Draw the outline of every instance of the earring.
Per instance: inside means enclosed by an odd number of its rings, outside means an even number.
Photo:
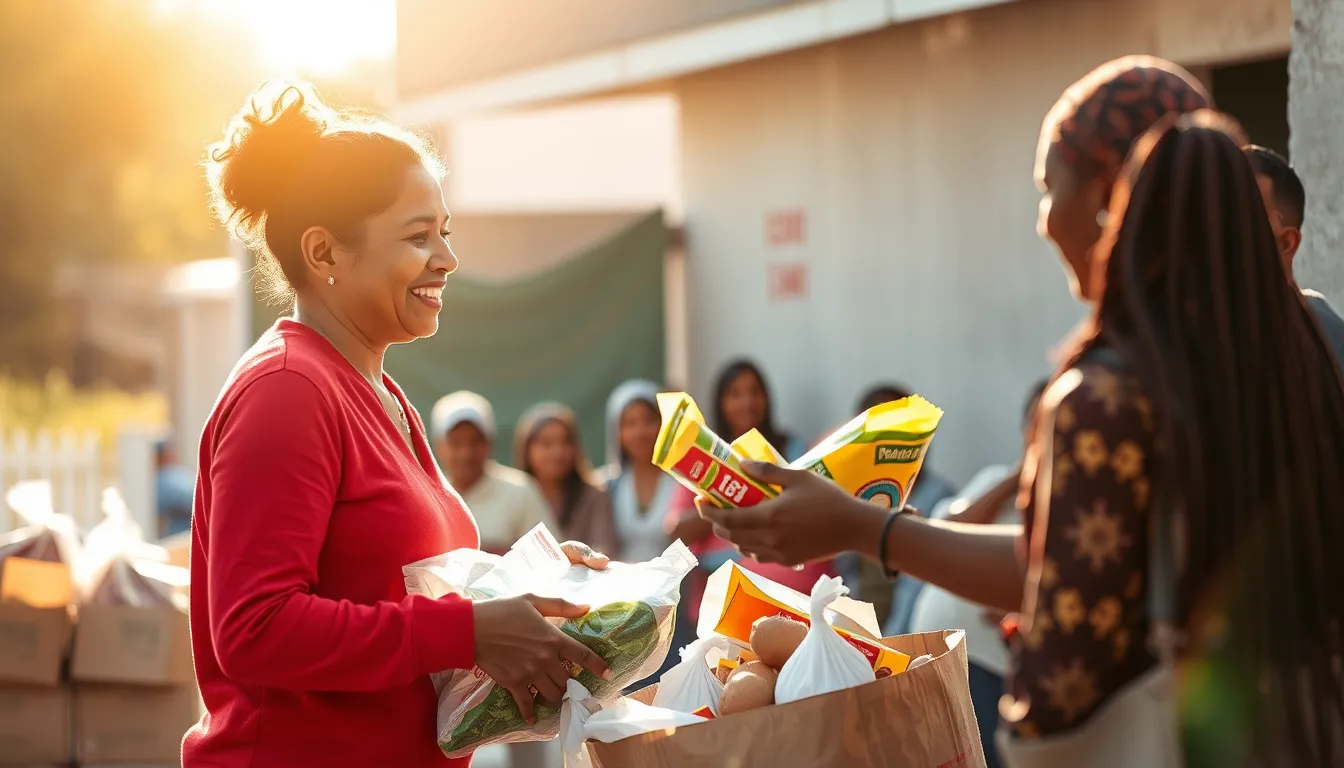
[[[335,281],[334,276],[329,274],[326,281],[329,286],[334,285]]]
[[[1097,213],[1096,220],[1098,226],[1104,228],[1107,226],[1109,219],[1109,215],[1107,209],[1102,209]]]

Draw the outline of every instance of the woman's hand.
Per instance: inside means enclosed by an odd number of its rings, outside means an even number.
[[[703,519],[692,509],[688,509],[678,515],[676,519],[669,519],[665,529],[671,540],[680,540],[684,543],[690,545],[705,539],[713,531],[712,526],[707,520]]]
[[[606,570],[610,560],[606,555],[596,551],[584,543],[575,541],[568,541],[561,544],[562,551],[568,558],[571,565],[584,565],[595,570]]]
[[[611,679],[607,663],[591,650],[559,630],[546,617],[577,619],[590,611],[589,607],[575,605],[560,599],[525,595],[520,597],[490,599],[474,602],[474,631],[477,666],[499,685],[510,691],[526,722],[532,725],[535,721],[533,690],[548,702],[558,703],[562,700],[570,674],[566,661],[577,667],[582,667],[605,679]]]
[[[830,559],[841,552],[854,551],[876,557],[881,532],[889,511],[854,498],[832,482],[808,471],[788,469],[761,462],[743,462],[743,468],[752,478],[784,489],[778,497],[753,507],[738,509],[721,509],[708,504],[698,505],[702,517],[712,523],[716,534],[731,543],[743,554],[765,563],[777,563],[791,566]]]

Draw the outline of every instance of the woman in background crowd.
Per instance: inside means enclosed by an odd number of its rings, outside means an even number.
[[[485,398],[473,392],[461,391],[440,398],[431,412],[431,433],[436,454],[453,487],[462,497],[477,523],[482,550],[501,555],[539,523],[551,525],[553,521],[550,506],[532,478],[519,470],[501,465],[491,458],[496,436],[496,425],[492,406]]]
[[[558,403],[543,402],[527,410],[518,422],[515,438],[515,460],[518,468],[535,479],[550,506],[563,538],[583,537],[575,540],[586,542],[598,551],[614,559],[621,558],[609,494],[598,485],[582,449],[576,417],[571,409]]]
[[[611,499],[614,521],[622,559],[628,562],[643,562],[663,554],[671,540],[666,528],[666,521],[673,498],[680,487],[673,477],[651,462],[661,422],[656,397],[660,389],[652,381],[632,380],[619,385],[609,397],[606,411],[608,465],[605,469],[606,486]],[[677,650],[695,639],[694,629],[685,621],[677,621],[673,641],[663,668],[649,679],[630,687],[637,690],[654,681],[679,660]]]
[[[781,429],[776,425],[771,394],[764,375],[758,366],[752,362],[740,359],[731,362],[722,369],[716,380],[712,412],[708,416],[711,421],[710,426],[722,437],[729,442],[755,428],[782,454],[786,461],[792,461],[802,456],[808,447],[805,441]]]
[[[606,411],[608,465],[604,472],[622,559],[628,562],[644,562],[663,553],[670,541],[665,522],[678,483],[651,461],[661,422],[656,399],[659,388],[654,382],[635,380],[618,385],[609,398]]]
[[[1344,478],[1337,466],[1344,449],[1344,392],[1325,339],[1278,257],[1274,234],[1238,129],[1202,109],[1211,103],[1204,89],[1175,65],[1145,56],[1107,63],[1066,91],[1043,124],[1036,175],[1043,193],[1039,229],[1057,246],[1076,294],[1093,306],[1092,314],[1071,339],[1061,369],[1043,398],[1021,477],[1025,527],[962,525],[872,509],[811,474],[752,465],[760,479],[785,487],[780,497],[750,510],[703,510],[740,549],[771,561],[793,563],[855,549],[969,599],[1021,614],[1001,713],[1008,749],[1056,749],[1063,737],[1094,738],[1080,728],[1101,712],[1122,730],[1139,709],[1103,710],[1157,665],[1153,650],[1177,639],[1182,671],[1171,699],[1148,702],[1180,717],[1187,766],[1344,765],[1344,681],[1341,676],[1344,564]],[[1154,591],[1174,599],[1176,639],[1150,622]],[[1171,577],[1149,583],[1150,549],[1165,542],[1174,550],[1154,575]],[[1172,536],[1152,537],[1150,516],[1160,514]]]

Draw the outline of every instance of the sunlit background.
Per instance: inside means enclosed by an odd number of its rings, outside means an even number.
[[[199,23],[213,25],[241,24],[254,41],[257,64],[264,70],[275,75],[332,77],[341,75],[359,62],[386,61],[393,54],[396,42],[396,21],[395,0],[153,0],[152,11],[159,18],[189,16]]]

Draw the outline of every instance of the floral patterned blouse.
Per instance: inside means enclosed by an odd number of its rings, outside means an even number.
[[[1028,738],[1059,733],[1081,724],[1110,696],[1155,664],[1146,648],[1147,626],[1144,597],[1148,551],[1149,461],[1155,444],[1150,403],[1134,379],[1106,365],[1084,362],[1061,377],[1042,398],[1043,425],[1053,424],[1052,455],[1043,456],[1045,439],[1034,440],[1027,453],[1024,514],[1027,574],[1020,630],[1011,642],[1012,664],[1000,710],[1005,724],[1017,737]],[[1038,480],[1048,481],[1048,504],[1038,504]]]

